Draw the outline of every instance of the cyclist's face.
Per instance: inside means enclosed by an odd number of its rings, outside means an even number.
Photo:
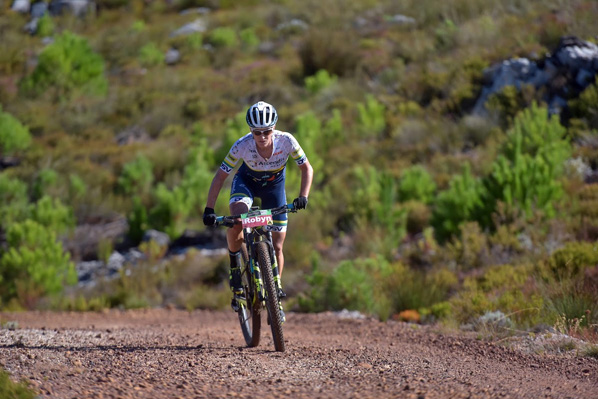
[[[253,129],[251,130],[254,139],[258,145],[268,145],[271,143],[272,139],[272,135],[274,128],[273,126],[272,128],[268,129]]]

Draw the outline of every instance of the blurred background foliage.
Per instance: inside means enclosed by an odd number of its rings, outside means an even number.
[[[411,319],[473,325],[488,312],[500,311],[520,327],[554,323],[562,314],[571,319],[584,317],[587,327],[598,321],[598,185],[584,182],[584,171],[598,166],[598,91],[596,82],[570,101],[567,115],[550,115],[538,92],[508,87],[488,100],[488,117],[473,116],[472,109],[481,91],[485,68],[516,56],[534,59],[553,50],[564,35],[595,42],[597,6],[593,1],[510,0],[354,1],[272,1],[180,0],[168,1],[98,0],[95,10],[78,18],[68,13],[42,16],[33,35],[22,30],[31,17],[11,10],[7,1],[0,2],[0,156],[8,167],[0,171],[0,213],[2,241],[0,264],[1,306],[11,309],[49,307],[82,310],[114,306],[136,307],[172,304],[186,308],[227,306],[226,258],[192,250],[180,256],[163,258],[168,248],[141,240],[149,228],[166,232],[173,241],[187,230],[218,236],[200,223],[211,178],[233,142],[248,131],[243,117],[247,106],[262,99],[275,105],[280,115],[277,128],[294,133],[316,169],[308,211],[292,215],[286,247],[285,283],[291,309],[305,311],[354,309],[386,319],[413,310]],[[123,236],[100,239],[86,258],[107,261],[114,249],[139,245],[145,260],[126,265],[116,280],[98,282],[92,291],[73,288],[74,263],[84,260],[71,244],[83,238],[76,228],[109,223],[124,219],[128,226]],[[299,171],[291,162],[286,183],[289,202],[298,194]],[[218,214],[228,213],[226,187],[215,208]]]

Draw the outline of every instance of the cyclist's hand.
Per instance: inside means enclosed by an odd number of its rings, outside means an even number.
[[[300,196],[293,201],[293,206],[294,204],[295,209],[305,209],[307,205],[308,201],[308,198],[303,196]]]
[[[214,226],[216,223],[217,216],[215,213],[214,209],[207,207],[206,207],[203,214],[203,221],[204,225],[209,226]]]

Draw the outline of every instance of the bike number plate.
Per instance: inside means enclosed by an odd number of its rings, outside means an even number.
[[[243,228],[248,228],[261,226],[272,225],[273,221],[272,215],[270,210],[255,210],[257,211],[252,211],[246,214],[241,215],[241,220]]]

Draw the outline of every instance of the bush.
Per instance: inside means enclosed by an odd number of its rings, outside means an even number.
[[[160,183],[153,192],[154,200],[155,204],[150,211],[149,216],[149,223],[152,227],[165,232],[172,238],[176,238],[183,232],[186,223],[186,219],[192,208],[192,202],[184,191],[179,186],[169,190],[163,183]]]
[[[0,218],[3,226],[8,226],[15,222],[23,221],[29,213],[29,204],[27,194],[27,185],[19,179],[11,178],[5,173],[0,173]]]
[[[240,31],[239,35],[242,42],[246,47],[251,49],[257,47],[260,43],[260,41],[254,29],[252,28],[247,28]]]
[[[32,220],[27,220],[21,223],[17,223],[10,226],[6,234],[9,249],[3,252],[0,258],[0,285],[2,289],[2,299],[4,303],[13,300],[28,308],[32,308],[43,295],[56,295],[62,292],[65,284],[74,284],[77,280],[74,264],[70,260],[69,254],[64,252],[62,245],[57,239],[53,231]]]
[[[29,385],[26,381],[22,381],[18,383],[13,382],[10,378],[10,375],[5,371],[0,369],[0,397],[8,399],[33,399],[37,397],[36,393],[31,389]]]
[[[329,74],[327,70],[318,70],[315,75],[309,76],[305,78],[305,85],[307,89],[310,93],[315,94],[328,87],[335,83],[338,79],[338,77],[334,75]]]
[[[508,132],[507,140],[503,146],[501,153],[494,163],[492,172],[484,181],[487,196],[484,200],[486,210],[481,221],[487,226],[491,225],[491,215],[496,209],[497,203],[502,201],[506,206],[505,214],[513,216],[521,209],[529,218],[535,209],[543,211],[548,218],[555,215],[554,205],[563,195],[562,185],[558,180],[563,174],[565,160],[571,155],[571,146],[565,138],[566,131],[560,124],[556,116],[549,117],[547,109],[534,105],[530,108],[525,110],[515,119],[513,128]]]
[[[119,187],[125,195],[139,195],[143,197],[150,192],[154,179],[152,162],[146,157],[142,155],[138,155],[134,160],[125,164],[121,173],[117,181]]]
[[[238,40],[237,35],[234,29],[227,27],[218,27],[211,31],[208,36],[208,40],[210,44],[217,48],[230,48],[238,46]]]
[[[399,184],[398,190],[399,198],[402,202],[413,200],[422,202],[426,204],[431,203],[434,198],[436,189],[436,184],[431,176],[423,166],[419,165],[415,165],[403,171]]]
[[[44,48],[39,57],[39,61],[31,76],[24,78],[21,82],[21,87],[25,92],[38,95],[49,89],[53,89],[58,97],[67,96],[77,91],[95,95],[102,95],[106,93],[108,84],[104,74],[104,60],[92,50],[86,39],[70,32],[66,31],[57,37],[53,43]]]
[[[461,223],[475,219],[479,211],[482,207],[482,197],[484,190],[481,181],[475,178],[471,174],[469,164],[465,164],[463,174],[454,176],[450,182],[447,190],[440,192],[436,199],[432,216],[431,223],[434,228],[439,241],[443,242],[449,238],[458,234]]]
[[[582,92],[578,98],[569,101],[568,105],[571,111],[572,116],[583,119],[588,129],[598,129],[598,78],[595,83],[589,86]]]
[[[159,49],[155,43],[151,42],[144,45],[139,51],[139,60],[141,64],[146,67],[151,67],[161,65],[164,63],[165,57],[161,50]]]
[[[51,231],[57,234],[63,233],[75,225],[75,221],[72,210],[70,207],[63,205],[61,201],[57,198],[52,198],[46,195],[30,207],[30,218],[34,221],[45,227]]]
[[[13,154],[13,153],[27,149],[31,143],[31,136],[28,128],[24,126],[14,117],[8,113],[2,111],[2,107],[0,105],[0,156],[8,156]]]
[[[50,36],[54,33],[55,29],[55,25],[53,20],[51,16],[47,13],[46,12],[39,20],[36,34],[42,37],[45,37]]]
[[[570,279],[582,275],[585,269],[591,267],[598,265],[598,244],[586,242],[572,242],[566,244],[564,247],[555,251],[546,262],[541,265],[541,271],[545,271],[544,276],[549,281],[553,280],[560,281]]]
[[[375,136],[383,132],[386,128],[385,111],[385,106],[379,102],[372,96],[368,94],[365,104],[358,104],[357,106],[359,118],[358,119],[360,130],[364,136]]]

